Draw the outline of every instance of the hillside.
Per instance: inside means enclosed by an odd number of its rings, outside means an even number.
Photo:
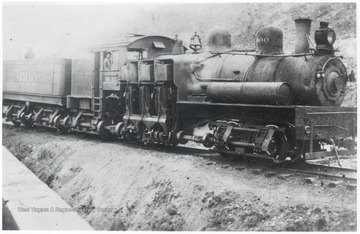
[[[284,42],[285,50],[292,52],[295,41],[295,28],[293,20],[300,17],[307,17],[313,20],[312,25],[312,32],[318,27],[320,21],[328,21],[331,27],[336,31],[338,39],[352,38],[356,37],[356,5],[353,3],[346,4],[334,3],[320,4],[322,3],[303,3],[299,4],[281,3],[244,3],[240,4],[200,4],[164,5],[154,9],[150,12],[145,13],[128,22],[128,30],[135,33],[150,34],[158,34],[172,36],[177,35],[187,43],[195,31],[205,40],[207,32],[214,26],[224,26],[228,28],[233,36],[233,44],[241,48],[253,48],[254,44],[254,35],[259,28],[268,24],[281,28],[284,33]]]

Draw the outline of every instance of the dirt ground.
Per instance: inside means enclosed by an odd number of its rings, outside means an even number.
[[[26,129],[3,125],[3,144],[18,158],[74,208],[79,208],[80,214],[97,230],[163,230],[194,231],[198,230],[215,231],[219,230],[228,231],[357,231],[356,214],[356,187],[350,187],[344,182],[336,183],[336,186],[329,186],[331,181],[320,178],[313,178],[310,183],[304,176],[280,172],[272,169],[255,169],[242,160],[220,158],[216,153],[202,153],[157,147],[141,147],[137,144],[114,142],[104,142],[92,137],[81,135],[63,135],[43,129]]]

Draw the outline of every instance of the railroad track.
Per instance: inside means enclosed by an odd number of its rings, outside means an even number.
[[[357,180],[357,170],[348,168],[336,167],[320,165],[311,164],[307,163],[294,163],[286,165],[286,168],[296,173],[313,175],[317,176],[321,176],[329,178],[339,179],[349,181],[356,182]]]
[[[294,162],[288,161],[279,164],[275,163],[271,160],[264,160],[264,156],[252,157],[248,157],[245,154],[245,160],[237,155],[234,155],[229,158],[224,158],[218,153],[210,150],[189,146],[184,145],[174,146],[168,147],[170,146],[156,145],[152,144],[144,145],[140,142],[128,141],[122,141],[121,144],[135,148],[142,147],[147,150],[162,151],[169,153],[173,153],[197,156],[209,159],[210,158],[220,162],[228,163],[231,162],[234,166],[240,163],[244,164],[249,167],[254,168],[258,168],[265,169],[263,168],[279,169],[292,172],[296,174],[310,175],[352,182],[357,182],[357,170],[348,168],[336,167],[313,164],[301,162]],[[12,123],[6,122],[2,123],[13,127]]]
[[[339,167],[327,166],[317,164],[313,164],[305,162],[294,162],[288,161],[283,163],[277,164],[270,160],[266,160],[262,157],[256,157],[252,158],[248,157],[246,161],[247,165],[249,163],[264,168],[278,169],[282,169],[290,171],[296,174],[300,174],[307,175],[323,177],[327,178],[347,181],[356,183],[357,179],[357,170],[355,169]],[[219,154],[205,149],[201,149],[184,146],[179,146],[177,147],[180,151],[191,152],[193,149],[193,153],[197,153],[201,155],[211,155],[214,157]],[[233,159],[237,157],[234,155]]]

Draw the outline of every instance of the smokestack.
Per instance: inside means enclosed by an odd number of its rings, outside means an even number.
[[[297,40],[295,48],[295,54],[302,53],[309,53],[309,44],[307,36],[310,35],[311,23],[311,19],[305,18],[298,18],[300,19],[295,19],[295,23]]]

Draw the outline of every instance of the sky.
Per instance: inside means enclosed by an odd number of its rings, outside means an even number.
[[[17,3],[3,3],[3,57],[5,60],[12,59],[23,59],[25,54],[30,46],[35,53],[36,58],[63,57],[74,58],[87,56],[85,52],[87,47],[94,44],[98,44],[111,38],[119,37],[127,31],[129,21],[134,20],[144,11],[149,11],[157,7],[156,5],[68,5]]]
[[[75,5],[68,2],[63,5],[52,3],[23,3],[19,2],[15,3],[3,2],[3,57],[5,60],[12,59],[23,59],[28,47],[32,47],[37,58],[77,58],[92,57],[85,49],[94,44],[100,44],[112,39],[116,39],[121,40],[120,36],[126,33],[157,34],[159,29],[169,29],[163,25],[169,22],[162,19],[161,8],[157,12],[156,23],[142,24],[141,31],[135,31],[134,20],[142,18],[144,23],[144,13],[151,12],[156,12],[156,8],[160,7],[162,4],[152,5],[140,4],[137,1],[136,5],[108,3],[105,5],[91,5],[89,4]],[[172,24],[174,30],[159,32],[162,35],[172,37],[178,34],[180,39],[187,43],[192,35],[196,31],[201,33],[201,26],[213,26],[221,20],[225,23],[232,22],[228,20],[229,16],[223,13],[222,15],[216,14],[219,10],[218,8],[207,7],[206,9],[213,9],[212,13],[207,12],[203,6],[191,6],[192,12],[198,11],[199,17],[194,17],[194,14],[185,14],[189,11],[181,11],[185,6],[179,7],[175,4],[169,8],[167,13],[173,13],[174,17],[168,18],[178,20],[180,15],[184,21],[178,24]],[[202,34],[203,43],[207,38]],[[252,7],[245,4],[240,7]],[[285,51],[288,44],[285,39]],[[191,15],[193,19],[184,18]],[[292,46],[287,52],[293,50]],[[208,18],[209,13],[213,16]],[[237,16],[232,13],[233,18]]]

